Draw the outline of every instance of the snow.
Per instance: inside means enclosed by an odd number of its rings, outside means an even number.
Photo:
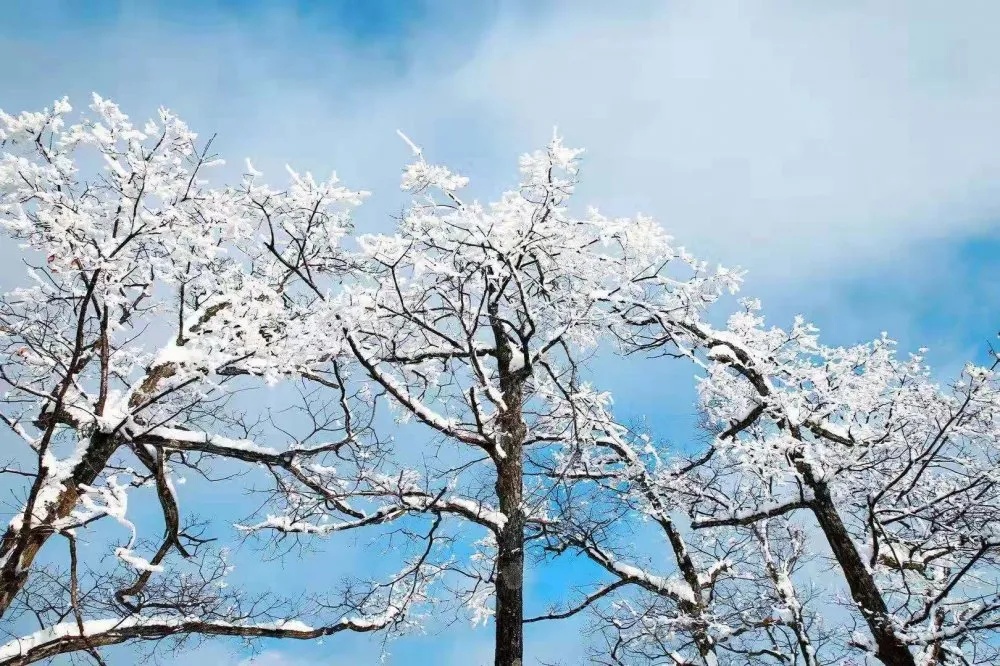
[[[161,617],[150,617],[133,616],[122,618],[113,618],[97,620],[87,620],[83,622],[83,635],[76,621],[60,623],[25,636],[13,639],[0,647],[0,661],[16,658],[25,655],[34,648],[62,638],[83,636],[94,636],[108,632],[142,626],[180,627],[189,622],[203,622],[202,618],[169,616]],[[214,621],[207,621],[210,625],[220,627],[250,627],[259,629],[306,633],[316,631],[313,627],[298,620],[290,619],[282,619],[271,622],[263,623],[233,623]],[[347,625],[357,628],[364,626],[377,626],[378,619],[351,619],[344,620]]]
[[[612,559],[605,564],[607,568],[623,578],[644,583],[656,588],[669,597],[695,603],[696,599],[693,591],[689,585],[682,580],[667,578],[650,574],[637,567]]]
[[[301,621],[293,619],[282,619],[269,624],[255,625],[264,628],[270,628],[279,629],[285,631],[308,632],[314,631],[313,627]]]
[[[273,448],[261,446],[250,440],[243,439],[239,440],[198,431],[167,427],[157,427],[148,431],[149,435],[172,441],[202,444],[208,444],[224,449],[274,456],[280,455],[278,451]]]
[[[58,639],[68,637],[81,636],[78,624],[74,622],[67,622],[54,625],[26,636],[13,639],[0,647],[0,661],[11,659],[27,654],[31,649]],[[102,620],[92,620],[84,622],[84,631],[82,635],[93,635],[109,631],[119,627],[126,627],[136,625],[136,620],[113,618]]]
[[[165,568],[161,565],[152,565],[148,560],[136,555],[128,548],[119,547],[114,551],[117,557],[137,570],[147,572],[162,572]]]

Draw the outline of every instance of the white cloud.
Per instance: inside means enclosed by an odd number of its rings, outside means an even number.
[[[843,263],[887,260],[925,239],[977,233],[993,226],[1000,207],[1000,83],[995,74],[1000,61],[1000,47],[991,28],[1000,9],[996,4],[854,3],[660,3],[640,16],[620,18],[619,5],[605,15],[567,10],[531,28],[512,22],[498,27],[456,79],[455,86],[508,121],[510,133],[539,135],[557,119],[572,139],[590,147],[588,191],[625,213],[637,205],[657,215],[677,235],[731,262],[742,262],[773,278],[793,272],[843,271]]]
[[[323,32],[291,12],[268,15],[265,22],[220,18],[195,27],[151,19],[142,12],[124,15],[105,29],[61,40],[62,59],[47,44],[24,43],[26,55],[0,76],[29,90],[4,101],[40,100],[96,88],[127,100],[143,114],[162,102],[178,108],[203,131],[221,131],[220,146],[237,161],[246,154],[273,168],[288,160],[322,171],[337,167],[351,183],[377,191],[368,215],[382,220],[395,203],[396,174],[407,153],[392,131],[401,126],[437,158],[457,161],[490,192],[509,182],[517,154],[544,140],[553,124],[559,124],[571,143],[589,148],[583,193],[619,215],[641,209],[660,218],[679,238],[711,258],[748,266],[759,280],[796,274],[807,280],[822,280],[912,251],[922,241],[962,237],[990,230],[1000,209],[1000,82],[995,76],[1000,50],[990,28],[1000,16],[1000,5],[968,2],[960,9],[931,2],[803,4],[632,3],[565,3],[543,10],[510,7],[476,29],[461,23],[452,7],[438,3],[425,21],[405,35],[402,63],[388,58],[377,43],[360,49],[337,32]],[[60,67],[41,76],[39,69],[54,59]]]

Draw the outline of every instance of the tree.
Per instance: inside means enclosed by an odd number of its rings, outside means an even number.
[[[0,301],[0,419],[22,445],[1,475],[23,496],[23,506],[6,527],[0,542],[0,616],[10,628],[18,618],[34,617],[40,625],[36,632],[0,648],[0,664],[25,664],[66,651],[85,650],[100,662],[97,647],[126,641],[192,634],[310,638],[347,630],[370,631],[403,623],[408,602],[421,596],[423,574],[418,561],[396,580],[338,605],[313,605],[314,614],[339,614],[316,628],[281,621],[275,612],[307,613],[307,608],[286,609],[275,599],[241,597],[218,586],[227,566],[209,551],[203,532],[184,517],[175,488],[178,468],[204,474],[206,457],[225,457],[300,474],[318,455],[352,447],[368,426],[358,419],[338,424],[338,439],[321,446],[273,450],[252,445],[254,415],[246,416],[228,404],[234,391],[281,380],[329,384],[329,356],[307,321],[314,301],[350,270],[339,242],[349,229],[349,211],[363,196],[330,180],[323,182],[292,172],[288,190],[267,188],[251,166],[238,186],[210,188],[203,175],[219,162],[178,117],[161,108],[158,119],[136,128],[114,104],[95,96],[88,116],[68,125],[71,107],[65,99],[41,113],[0,114],[0,227],[23,246],[30,284],[6,293]],[[112,549],[117,567],[103,569],[77,555],[76,538],[110,518],[123,525],[127,542]],[[162,508],[164,531],[158,543],[146,545],[127,516],[129,495],[151,487]],[[38,567],[35,560],[42,549],[63,551],[65,568]],[[157,577],[169,565],[178,577]],[[352,398],[344,392],[333,410]]]
[[[487,206],[461,197],[467,179],[426,161],[413,144],[416,161],[404,172],[403,187],[416,195],[393,235],[361,237],[360,267],[366,277],[325,303],[331,340],[336,331],[370,382],[386,396],[401,420],[415,419],[442,447],[424,472],[407,467],[404,454],[371,470],[356,470],[354,488],[341,490],[352,497],[384,502],[372,512],[383,522],[415,513],[429,513],[472,524],[486,533],[472,557],[486,568],[447,566],[468,584],[456,593],[481,614],[493,613],[496,621],[495,664],[511,666],[523,663],[523,580],[526,554],[539,544],[549,522],[553,482],[572,462],[593,435],[586,411],[596,392],[581,379],[588,357],[602,340],[610,340],[620,311],[638,302],[665,322],[698,320],[701,310],[738,279],[726,271],[711,272],[679,248],[650,219],[608,219],[593,210],[578,218],[567,211],[578,171],[578,154],[555,137],[545,150],[522,157],[519,187]],[[316,522],[331,513],[325,496],[297,486],[285,486],[283,510],[248,529],[305,534],[325,533],[371,524],[367,518],[352,523]],[[493,595],[494,609],[483,605]]]
[[[684,324],[692,343],[687,352],[706,372],[698,387],[712,437],[706,449],[689,463],[660,464],[657,455],[643,461],[621,435],[605,444],[614,454],[592,457],[576,477],[629,489],[639,510],[668,529],[676,515],[686,511],[697,545],[718,529],[746,535],[758,544],[758,567],[772,583],[783,611],[767,623],[791,631],[796,642],[782,655],[756,651],[779,662],[816,659],[819,627],[802,613],[801,593],[788,565],[811,539],[836,562],[852,600],[851,616],[868,631],[842,631],[832,637],[837,653],[860,652],[888,665],[995,663],[1000,605],[996,529],[998,513],[996,427],[1000,396],[995,367],[967,366],[959,379],[947,386],[936,384],[919,354],[900,360],[889,338],[845,348],[820,345],[816,329],[798,318],[790,331],[765,327],[757,301],[744,301],[745,310],[733,316],[723,331],[702,323]],[[676,344],[677,336],[653,317],[636,316],[630,344],[638,351]],[[770,532],[776,521],[795,528],[791,556],[776,557]],[[686,574],[685,545],[671,540],[679,568],[697,592],[701,579]],[[736,568],[728,551],[702,562],[712,570]],[[650,622],[629,639],[646,644],[660,641]],[[671,599],[690,623],[691,599],[687,590]],[[625,581],[634,584],[653,577],[648,570],[636,569]],[[727,639],[747,628],[725,622],[720,632]],[[820,599],[830,609],[834,599]]]
[[[995,635],[1000,604],[997,568],[1000,544],[995,535],[998,508],[996,429],[1000,396],[994,369],[968,365],[956,381],[943,387],[934,382],[920,355],[898,360],[893,343],[886,338],[844,349],[819,345],[815,329],[799,319],[791,330],[766,329],[754,303],[731,319],[729,330],[716,335],[709,344],[712,364],[701,391],[711,418],[730,420],[737,411],[761,409],[753,425],[718,446],[745,487],[726,507],[707,500],[698,507],[700,525],[753,524],[765,518],[797,511],[810,512],[841,570],[857,610],[872,639],[855,638],[854,645],[887,664],[986,663],[996,658]]]

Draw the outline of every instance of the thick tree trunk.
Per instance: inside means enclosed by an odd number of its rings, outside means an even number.
[[[508,448],[507,456],[498,467],[498,478],[496,486],[501,511],[507,520],[498,538],[498,553],[496,570],[496,611],[495,666],[523,666],[523,590],[524,568],[524,517],[521,505],[522,495],[522,464],[519,446]]]
[[[871,573],[858,552],[836,508],[825,484],[816,482],[813,486],[815,497],[812,507],[819,524],[847,580],[853,599],[868,625],[877,646],[876,658],[888,666],[915,666],[915,658],[892,628],[887,607]]]

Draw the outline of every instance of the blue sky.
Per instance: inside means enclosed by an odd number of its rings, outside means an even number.
[[[588,148],[580,197],[614,214],[650,213],[703,258],[748,269],[747,294],[761,297],[771,321],[784,324],[797,312],[818,323],[829,342],[853,343],[888,331],[906,350],[928,345],[932,364],[950,371],[981,352],[1000,326],[995,300],[1000,280],[1000,45],[994,37],[1000,6],[990,2],[692,3],[658,1],[604,2],[397,1],[337,2],[67,2],[7,1],[0,29],[0,109],[36,109],[66,94],[81,107],[92,90],[117,100],[132,116],[150,116],[159,105],[170,106],[205,136],[218,132],[217,149],[238,168],[245,156],[280,180],[284,163],[325,173],[335,168],[347,184],[376,193],[358,216],[363,230],[386,230],[399,203],[397,177],[407,154],[394,132],[402,128],[435,160],[446,161],[473,178],[473,190],[484,198],[513,183],[517,155],[543,143],[557,124],[569,143]],[[674,441],[692,436],[689,370],[675,370],[651,386],[634,363],[601,363],[600,376],[627,414],[646,417]],[[490,633],[462,627],[393,645],[393,663],[486,663]],[[261,665],[370,663],[378,649],[368,638],[337,638],[319,646],[275,645]],[[577,663],[581,643],[572,625],[530,629],[529,651]],[[312,557],[326,580],[357,565],[362,545],[327,543]],[[228,644],[200,647],[198,663],[241,664]],[[576,578],[562,570],[537,583],[537,597]],[[247,577],[275,574],[247,551]],[[0,287],[14,286],[17,274],[0,267]],[[240,513],[239,498],[221,502],[218,511]]]

